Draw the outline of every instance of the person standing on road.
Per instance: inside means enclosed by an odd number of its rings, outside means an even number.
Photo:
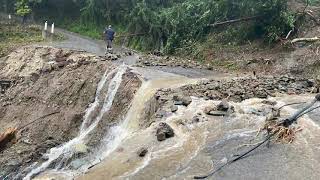
[[[113,30],[111,25],[109,25],[108,28],[106,28],[104,32],[105,40],[107,45],[106,49],[107,51],[111,51],[113,46],[113,44],[112,44],[114,39],[115,33],[115,31]]]

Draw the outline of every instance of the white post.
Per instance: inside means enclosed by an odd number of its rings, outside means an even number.
[[[51,33],[54,34],[54,29],[55,27],[53,22],[51,29]]]
[[[48,26],[47,20],[45,23],[44,30],[47,31],[47,24]]]
[[[9,13],[8,18],[10,21],[12,17],[11,18],[11,14],[10,15]]]

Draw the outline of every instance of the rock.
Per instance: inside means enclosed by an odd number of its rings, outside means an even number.
[[[229,103],[225,100],[223,100],[218,104],[217,109],[219,111],[228,111],[230,107]]]
[[[157,140],[159,141],[163,141],[174,136],[174,131],[167,123],[161,122],[158,127],[157,131],[156,132]]]
[[[21,165],[22,161],[20,160],[11,160],[7,163],[5,164],[8,166],[17,166]]]
[[[146,66],[151,66],[151,63],[149,61],[145,61],[142,63]]]
[[[214,106],[208,106],[204,108],[206,109],[203,110],[205,114],[210,114],[211,111],[213,111],[217,110],[217,107],[213,105]]]
[[[261,103],[273,106],[274,106],[278,103],[276,101],[264,100],[262,101],[261,102]]]
[[[200,122],[200,118],[198,116],[194,116],[192,119],[192,123],[196,123]]]
[[[73,169],[78,169],[85,164],[86,164],[86,161],[85,161],[81,159],[77,159],[75,160],[70,163],[70,167]]]
[[[225,116],[229,115],[228,112],[224,111],[211,111],[207,114],[213,116]]]
[[[137,153],[139,157],[143,157],[148,153],[148,149],[146,148],[143,148],[139,149]]]
[[[77,144],[73,146],[73,150],[78,154],[86,154],[88,152],[88,148],[85,144],[81,143]]]
[[[307,82],[308,87],[313,87],[315,84],[315,80],[311,79],[308,79]]]
[[[171,109],[171,113],[172,111],[173,113],[177,111],[178,110],[178,106],[174,105],[173,105],[169,108]]]
[[[181,105],[188,106],[190,103],[191,105],[192,100],[190,96],[175,95],[177,96],[173,96],[173,100],[176,102],[173,104],[177,105]]]
[[[163,141],[167,138],[166,137],[165,133],[157,133],[156,137],[157,135],[157,140],[159,141]]]
[[[161,118],[165,117],[167,113],[165,112],[167,111],[161,110],[158,112],[157,112],[155,116],[157,117],[155,118]]]

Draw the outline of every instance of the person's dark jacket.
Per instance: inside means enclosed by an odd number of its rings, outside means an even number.
[[[111,40],[111,42],[114,38],[115,32],[112,28],[109,28],[104,31],[104,32],[106,40]]]

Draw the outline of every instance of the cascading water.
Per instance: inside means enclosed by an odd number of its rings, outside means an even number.
[[[81,145],[85,146],[85,144],[89,134],[95,129],[105,113],[106,113],[111,109],[113,101],[121,83],[123,74],[126,72],[127,68],[124,64],[118,68],[114,70],[109,73],[106,72],[100,81],[97,88],[95,100],[89,107],[86,111],[83,122],[81,126],[79,135],[70,141],[66,143],[59,147],[52,148],[49,153],[44,155],[49,159],[27,174],[23,179],[28,180],[34,176],[46,170],[50,166],[54,163],[56,164],[55,169],[63,169],[64,165],[64,162],[68,161],[76,152],[77,146]],[[101,96],[106,85],[109,79],[110,79],[107,89],[106,95],[104,99]],[[98,112],[98,115],[92,119],[92,115],[94,112]],[[103,102],[102,107],[100,106]]]

